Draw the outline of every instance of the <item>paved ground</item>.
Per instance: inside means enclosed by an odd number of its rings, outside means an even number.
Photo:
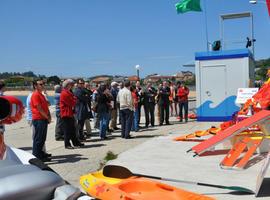
[[[50,124],[48,133],[48,137],[46,145],[48,152],[53,154],[53,158],[49,165],[65,179],[74,185],[79,187],[79,176],[98,169],[106,154],[109,150],[120,156],[111,163],[119,164],[127,167],[134,172],[149,174],[170,178],[225,185],[229,186],[234,185],[246,187],[255,191],[256,179],[263,162],[258,162],[244,171],[226,170],[220,169],[219,164],[224,155],[209,156],[203,157],[193,158],[191,154],[187,154],[185,151],[197,143],[185,142],[176,142],[172,141],[173,137],[199,130],[204,130],[217,123],[200,123],[195,121],[187,123],[178,123],[175,118],[170,118],[173,125],[144,129],[137,133],[131,133],[136,138],[129,140],[121,139],[119,132],[115,133],[106,141],[100,141],[96,132],[85,144],[85,148],[72,150],[67,150],[63,148],[63,142],[54,141],[54,123]],[[31,132],[25,120],[14,125],[6,127],[5,139],[7,144],[29,151],[31,151],[32,142],[31,139]],[[256,199],[253,195],[243,195],[225,190],[211,188],[170,182],[170,184],[189,190],[209,195],[218,199]],[[270,199],[270,192],[266,192],[260,199]],[[263,185],[269,188],[269,182],[270,178],[266,178]]]

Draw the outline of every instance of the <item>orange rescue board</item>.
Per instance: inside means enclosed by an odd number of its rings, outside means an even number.
[[[197,155],[201,154],[207,150],[215,146],[220,143],[226,139],[228,139],[241,132],[242,132],[251,126],[253,126],[255,124],[261,123],[265,121],[270,119],[270,111],[266,110],[263,110],[259,112],[248,118],[243,120],[228,128],[224,130],[219,132],[220,133],[216,135],[205,141],[200,143],[201,144],[196,145],[189,150],[190,151],[192,151]]]

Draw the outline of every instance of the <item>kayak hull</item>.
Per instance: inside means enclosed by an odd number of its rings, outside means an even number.
[[[85,175],[80,178],[80,182],[83,188],[87,193],[96,198],[104,200],[151,200],[196,200],[212,200],[213,198],[191,192],[174,187],[169,185],[154,181],[145,178],[137,177],[133,177],[126,179],[118,179],[106,177],[102,175],[102,170],[97,172]]]

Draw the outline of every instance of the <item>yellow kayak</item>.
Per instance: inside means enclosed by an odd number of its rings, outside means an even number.
[[[145,178],[137,177],[133,177],[125,179],[120,179],[107,177],[103,176],[102,170],[96,172],[85,175],[80,177],[80,183],[83,188],[89,195],[102,200],[166,200],[213,200],[214,198],[209,197],[191,192],[181,189],[165,184],[155,181],[150,180]]]

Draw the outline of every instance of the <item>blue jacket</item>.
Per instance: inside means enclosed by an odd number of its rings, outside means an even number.
[[[55,109],[56,117],[60,117],[60,93],[55,93],[54,99],[55,103]]]

